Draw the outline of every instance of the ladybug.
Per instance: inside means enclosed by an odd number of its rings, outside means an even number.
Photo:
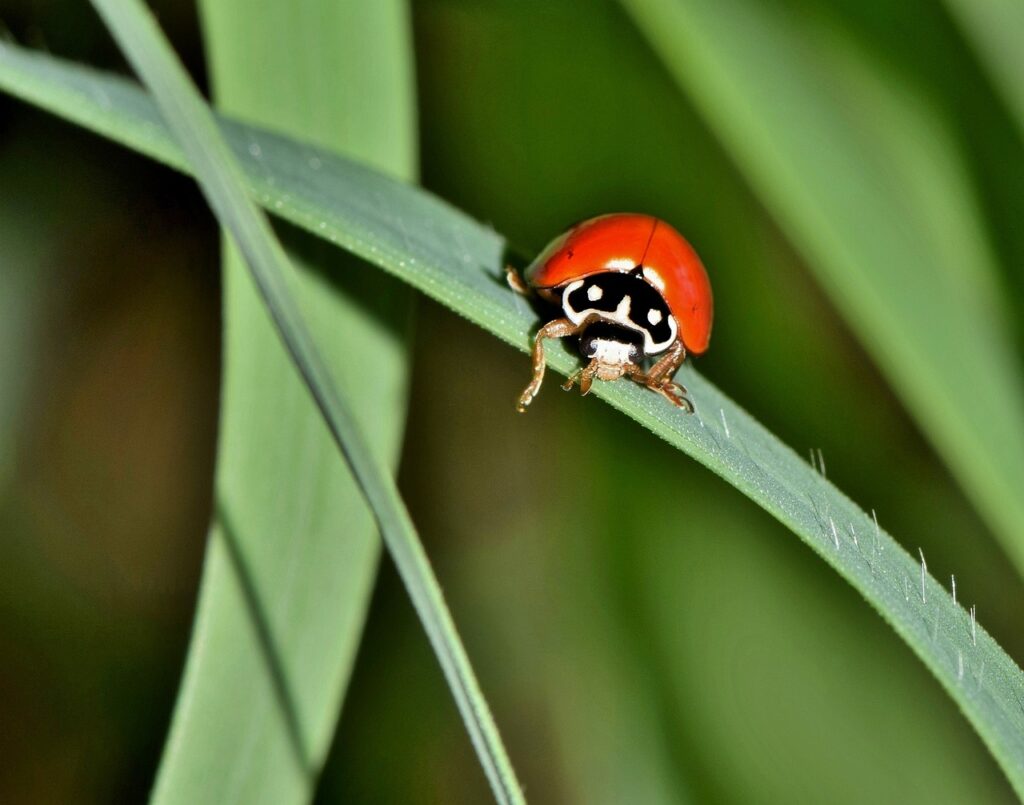
[[[510,286],[519,293],[536,296],[561,308],[562,315],[546,323],[536,334],[532,353],[533,377],[518,399],[517,409],[523,413],[540,390],[545,370],[544,341],[549,338],[578,337],[580,353],[588,364],[573,374],[562,387],[569,391],[577,382],[583,395],[590,391],[594,378],[609,381],[625,376],[663,395],[669,402],[692,413],[694,409],[685,388],[671,379],[688,354],[700,355],[708,349],[713,317],[712,292],[706,270],[690,244],[670,225],[654,217],[641,214],[609,214],[582,221],[551,242],[521,274],[509,266],[507,276]],[[648,357],[661,355],[646,372],[642,366]]]

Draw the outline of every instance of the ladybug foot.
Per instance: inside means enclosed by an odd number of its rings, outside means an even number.
[[[688,397],[686,388],[678,383],[666,380],[662,382],[648,384],[648,388],[659,393],[675,406],[683,409],[688,413],[694,413],[694,407],[692,402]]]
[[[524,390],[517,400],[516,409],[518,413],[526,413],[527,408],[536,396],[537,391],[533,389],[532,386]]]
[[[578,384],[580,388],[580,392],[581,396],[586,396],[591,390],[594,377],[593,373],[589,372],[585,369],[580,369],[573,373],[561,387],[564,391],[571,391],[574,385]]]

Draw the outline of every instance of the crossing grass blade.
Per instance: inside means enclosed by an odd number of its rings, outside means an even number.
[[[379,542],[360,492],[264,310],[241,256],[224,240],[224,365],[215,514],[209,537],[198,606],[184,678],[153,795],[154,803],[236,802],[301,803],[312,797],[335,727],[360,638],[378,561]],[[365,0],[344,4],[322,0],[267,5],[254,15],[247,0],[217,0],[200,4],[217,105],[249,120],[313,139],[329,150],[350,154],[404,178],[414,178],[416,146],[410,43],[404,0]],[[372,449],[393,468],[397,462],[403,428],[408,364],[406,341],[412,294],[394,279],[380,274],[360,278],[354,258],[293,227],[283,230],[289,258],[299,269],[295,290],[305,318],[331,371],[343,379]]]
[[[254,282],[283,341],[373,513],[384,540],[414,604],[444,672],[497,801],[504,803],[522,802],[522,794],[503,745],[420,541],[391,475],[366,440],[347,395],[325,363],[295,297],[289,261],[262,213],[250,201],[233,156],[224,142],[213,117],[148,10],[139,0],[95,0],[94,5],[131,63],[152,90],[164,119],[187,155],[206,198],[245,259]]]
[[[725,479],[785,525],[867,600],[921,659],[975,727],[1019,794],[1024,795],[1024,709],[1018,692],[1024,688],[1024,674],[980,625],[973,629],[970,615],[869,515],[689,366],[679,374],[697,405],[697,415],[686,416],[635,384],[604,384],[593,393]],[[500,235],[431,195],[343,159],[331,157],[306,144],[223,120],[221,130],[241,162],[251,194],[274,213],[359,255],[473,321],[519,350],[527,351],[537,318],[531,308],[507,289],[502,278],[507,244]],[[178,169],[187,170],[187,162],[147,95],[129,82],[10,45],[0,46],[0,88]],[[576,364],[568,350],[556,347],[549,352],[552,368],[566,375]],[[960,414],[966,417],[985,416],[967,400]],[[516,390],[509,389],[510,418]]]

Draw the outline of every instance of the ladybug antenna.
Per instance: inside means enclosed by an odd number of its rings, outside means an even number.
[[[641,268],[643,265],[652,240],[660,222],[658,219],[655,219],[647,242],[639,262],[638,268]]]

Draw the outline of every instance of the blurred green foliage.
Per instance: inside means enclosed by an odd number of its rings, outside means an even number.
[[[400,477],[531,802],[801,802],[980,802],[1011,801],[1010,788],[971,730],[929,675],[872,611],[781,527],[732,489],[598,404],[549,389],[526,418],[515,417],[511,402],[528,372],[525,359],[428,302],[419,306],[409,428]],[[217,246],[212,222],[190,182],[0,97],[0,224],[4,305],[23,314],[4,321],[3,399],[0,523],[0,717],[6,725],[0,779],[1,801],[120,801],[143,797],[152,781],[184,655],[210,498],[217,378]],[[715,283],[718,330],[699,368],[794,448],[823,447],[830,477],[914,548],[921,545],[937,578],[956,573],[961,601],[977,601],[981,620],[1015,658],[1024,656],[1020,581],[949,475],[825,299],[772,216],[617,5],[563,0],[423,0],[414,5],[424,184],[533,251],[568,222],[614,208],[650,211],[680,226],[701,252]],[[485,802],[488,791],[425,640],[390,566],[384,567],[319,799],[324,802]],[[1024,169],[1019,132],[951,18],[938,4],[791,0],[789,13],[820,16],[927,95],[967,165],[1002,269],[1006,300],[1020,312]],[[41,9],[3,0],[0,16],[18,37],[101,66],[120,63],[111,46],[77,3],[54,2]],[[199,31],[189,5],[164,2],[160,21],[201,76]]]
[[[279,805],[309,801],[329,746],[359,643],[378,564],[379,544],[370,512],[267,314],[241,257],[226,240],[224,252],[224,363],[216,504],[188,663],[154,792],[153,802],[271,802]],[[283,3],[249,16],[249,0],[216,0],[200,5],[216,104],[227,114],[305,139],[315,147],[343,152],[407,180],[415,179],[417,155],[413,72],[408,10],[401,1],[339,4],[329,0],[305,3],[301,14]],[[387,276],[360,271],[359,260],[293,228],[281,227],[291,263],[302,269],[296,296],[329,364],[345,386],[356,388],[355,413],[367,424],[366,439],[392,467],[397,466],[404,428],[412,293]],[[342,87],[331,76],[354,74]]]

